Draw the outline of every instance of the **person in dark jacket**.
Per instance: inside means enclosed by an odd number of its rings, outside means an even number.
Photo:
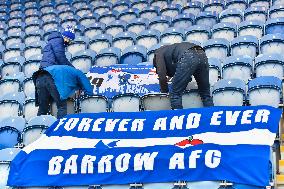
[[[204,51],[203,48],[195,44],[186,42],[163,46],[155,51],[153,63],[159,77],[159,81],[161,89],[161,92],[165,93],[169,92],[167,80],[168,80],[167,76],[172,78],[172,87],[170,93],[170,97],[171,105],[172,109],[182,109],[182,95],[191,79],[193,74],[198,85],[198,90],[203,102],[204,107],[213,106],[213,101],[210,95],[209,73],[209,69],[208,60]]]

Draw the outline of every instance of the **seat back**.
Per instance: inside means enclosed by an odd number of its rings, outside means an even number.
[[[70,99],[70,97],[67,101],[67,114],[74,114],[76,111],[75,101],[74,99]],[[57,117],[57,112],[58,110],[55,102],[53,102],[51,106],[51,114],[56,117]]]
[[[257,37],[259,40],[262,37],[263,33],[263,27],[264,23],[260,21],[246,21],[242,22],[239,26],[238,33],[239,31],[239,36],[245,36],[249,35]]]
[[[38,125],[33,125],[35,126],[30,126],[25,128],[23,132],[23,144],[26,146],[32,143],[38,139],[43,135],[47,128],[46,126]]]
[[[108,109],[108,102],[106,98],[102,96],[91,96],[89,97],[85,97],[80,100],[80,112],[83,113],[91,113],[106,112]]]
[[[0,94],[3,95],[10,93],[15,93],[19,91],[20,89],[20,82],[18,80],[12,79],[9,79],[5,80],[1,80],[0,83]]]
[[[40,66],[40,61],[28,61],[24,63],[23,67],[23,71],[25,75],[27,78],[32,77],[33,73],[39,70]]]
[[[262,37],[260,41],[260,50],[262,54],[279,54],[283,55],[284,53],[284,35],[282,34],[278,34],[279,33],[275,34],[269,34]]]
[[[174,185],[173,183],[148,183],[143,185],[143,189],[155,189],[153,188],[158,189],[173,189]]]
[[[145,111],[146,110],[170,110],[171,108],[170,100],[168,96],[164,94],[150,94],[142,97],[142,105]]]
[[[140,110],[140,97],[135,95],[118,95],[120,96],[113,97],[112,102],[112,111],[117,112],[139,112]]]
[[[192,90],[187,92],[182,95],[182,104],[184,109],[193,108],[199,108],[203,107],[203,103],[201,98],[197,90]]]
[[[281,79],[284,77],[284,68],[283,66],[284,62],[284,58],[282,55],[278,54],[269,54],[265,55],[262,54],[255,58],[255,69],[256,77],[267,76],[273,76],[278,78]]]
[[[79,57],[75,57],[71,59],[71,63],[75,68],[80,70],[84,73],[88,73],[89,71],[92,66],[92,59],[91,57],[81,56],[77,56]]]
[[[35,106],[35,100],[33,99],[29,99],[31,100],[28,100],[24,103],[23,108],[23,114],[26,120],[27,121],[28,121],[32,118],[36,116],[37,116],[38,111],[39,107]]]
[[[205,26],[192,26],[186,30],[185,35],[186,41],[197,41],[201,43],[203,43],[207,41],[208,39],[209,41],[210,32],[210,28],[209,28]]]
[[[70,45],[67,47],[67,51],[71,53],[73,55],[78,52],[81,51],[86,50],[86,44],[82,43],[78,43],[74,42],[74,43]]]
[[[231,44],[231,54],[234,56],[239,56],[246,55],[252,57],[252,58],[256,57],[256,56],[258,52],[258,40],[256,37],[252,36],[241,36],[239,37],[234,39]]]
[[[9,126],[5,126],[0,128],[0,150],[6,148],[12,148],[17,145],[17,144],[21,142],[21,133],[15,128]]]

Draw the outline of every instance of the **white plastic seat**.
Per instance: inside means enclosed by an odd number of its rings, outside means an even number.
[[[184,109],[193,108],[199,108],[203,107],[203,103],[201,98],[198,92],[198,90],[192,90],[187,92],[182,95],[182,104]]]
[[[27,121],[28,121],[32,118],[36,116],[37,116],[38,110],[39,107],[36,107],[35,104],[35,100],[33,99],[28,99],[30,100],[26,100],[23,106],[23,114],[26,120]]]
[[[78,43],[74,42],[74,43],[70,45],[67,47],[67,51],[71,53],[73,55],[78,52],[81,51],[86,50],[86,44],[82,43]]]
[[[90,96],[88,97],[83,97],[80,101],[80,112],[83,113],[91,113],[106,112],[108,109],[108,102],[106,97],[100,96]]]
[[[262,54],[279,54],[283,55],[284,53],[284,35],[282,34],[276,33],[278,34],[270,34],[263,36],[260,40],[260,50]]]
[[[230,44],[228,40],[221,38],[217,38],[219,39],[211,39],[204,43],[203,47],[205,50],[207,57],[217,57],[221,60],[223,60],[227,57],[229,48],[229,44]]]
[[[24,80],[23,85],[23,90],[27,98],[28,97],[34,97],[35,95],[35,88],[32,78],[28,78]]]
[[[33,73],[39,70],[40,66],[40,61],[36,60],[29,60],[31,61],[26,61],[23,66],[23,71],[25,75],[27,78],[32,77]]]
[[[76,111],[75,106],[75,100],[70,98],[68,99],[67,100],[67,114],[75,114]],[[51,106],[51,115],[54,115],[52,116],[57,117],[57,107],[55,102],[53,102]]]
[[[256,77],[267,76],[273,76],[278,78],[281,79],[284,77],[284,65],[283,67],[284,62],[284,58],[282,55],[278,54],[261,54],[255,58],[255,69]]]
[[[245,55],[249,56],[253,58],[255,57],[258,51],[258,48],[259,44],[258,39],[254,36],[240,36],[236,38],[231,42],[231,55],[236,56],[240,56]]]
[[[210,32],[210,28],[205,26],[201,26],[196,25],[192,26],[187,29],[186,28],[185,35],[186,41],[198,41],[199,43],[203,43],[209,40]]]
[[[214,25],[212,29],[212,38],[216,39],[217,38],[223,38],[229,41],[231,41],[235,38],[236,34],[236,30],[237,26],[233,23],[221,23]]]
[[[97,54],[96,58],[95,65],[100,66],[109,66],[114,65],[119,63],[119,58],[120,60],[121,53],[120,49],[114,47],[110,47],[102,50]]]
[[[101,34],[94,36],[94,38],[90,41],[89,45],[89,49],[94,50],[92,51],[98,52],[102,50],[102,49],[109,48],[111,45],[112,40],[112,36],[107,34]]]
[[[115,36],[113,40],[112,46],[117,48],[121,49],[121,51],[125,50],[128,47],[133,46],[135,42],[136,34],[131,32],[122,32],[124,33],[120,33]]]
[[[130,94],[127,94],[123,95],[119,95],[112,98],[112,111],[117,112],[139,112],[140,110],[140,100],[139,96]]]
[[[148,94],[150,95],[146,95],[141,98],[142,102],[142,107],[143,105],[144,110],[170,110],[171,108],[170,100],[168,96],[164,94]]]
[[[0,94],[3,95],[10,93],[14,93],[19,91],[20,89],[20,85],[21,87],[20,81],[19,81],[15,79],[2,79],[4,80],[0,80]]]
[[[245,22],[241,22],[238,28],[239,36],[245,36],[249,35],[257,37],[259,40],[262,37],[263,33],[263,31],[264,23],[260,21],[243,21]]]
[[[156,30],[144,30],[146,31],[142,31],[137,37],[136,40],[136,44],[139,45],[146,47],[148,49],[149,49],[153,46],[159,43],[159,40],[160,32]]]
[[[209,71],[209,82],[212,87],[219,79],[220,77],[221,79],[221,61],[219,59],[215,58],[211,58],[213,57],[209,58],[208,57]]]
[[[34,126],[29,126],[24,129],[23,134],[23,144],[26,146],[32,143],[38,139],[43,135],[47,128],[46,126],[38,125],[32,125]]]
[[[166,32],[163,32],[160,38],[161,42],[164,43],[174,44],[175,43],[179,43],[183,42],[184,34],[184,33],[183,29],[179,28],[169,28],[164,31]]]

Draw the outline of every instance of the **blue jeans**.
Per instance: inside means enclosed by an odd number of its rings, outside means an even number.
[[[198,85],[198,91],[203,103],[204,107],[214,106],[213,101],[210,94],[209,71],[209,67],[208,60],[204,51],[195,49],[188,49],[182,56],[177,64],[175,75],[173,76],[172,83],[172,89],[170,95],[171,105],[172,109],[183,109],[182,102],[182,95],[191,79],[192,75],[194,76],[196,81]]]
[[[36,83],[38,98],[39,107],[38,112],[38,116],[41,115],[47,115],[49,112],[52,101],[54,101],[56,104],[58,110],[57,115],[58,120],[66,115],[67,115],[67,101],[65,100],[61,100],[60,97],[59,93],[53,80],[51,76],[47,74],[44,74],[39,76],[36,80]]]

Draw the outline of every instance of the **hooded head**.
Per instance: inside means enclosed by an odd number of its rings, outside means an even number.
[[[73,28],[73,27],[68,25],[62,33],[63,39],[64,39],[64,43],[66,46],[70,44],[72,40],[73,41],[75,38],[75,32]]]

